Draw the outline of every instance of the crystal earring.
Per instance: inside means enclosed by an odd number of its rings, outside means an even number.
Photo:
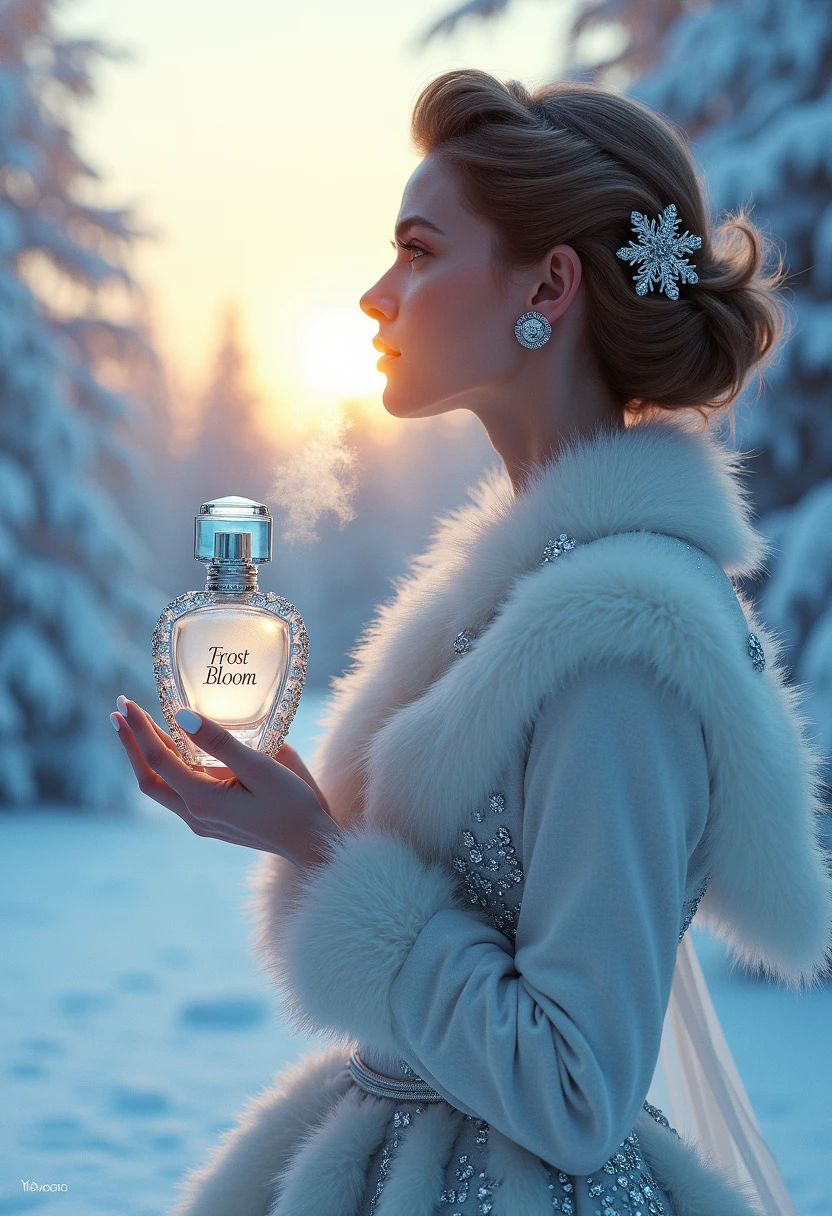
[[[525,313],[517,320],[514,328],[515,336],[520,344],[529,349],[536,349],[542,347],[551,337],[552,329],[548,319],[541,312],[533,310]]]

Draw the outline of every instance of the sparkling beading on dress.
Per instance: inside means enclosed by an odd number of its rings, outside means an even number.
[[[636,1131],[631,1132],[599,1170],[584,1178],[572,1177],[540,1159],[548,1177],[552,1208],[560,1216],[576,1216],[576,1186],[581,1186],[592,1203],[591,1216],[668,1216],[660,1188],[643,1157]],[[524,875],[509,829],[500,822],[491,836],[479,841],[471,827],[462,830],[463,855],[453,858],[453,867],[471,903],[483,911],[494,926],[514,944]],[[402,1078],[388,1078],[392,1092],[388,1092],[384,1077],[365,1065],[355,1051],[350,1062],[354,1080],[378,1096],[401,1096],[420,1103],[413,1110],[397,1109],[393,1115],[391,1130],[381,1150],[380,1168],[367,1216],[372,1216],[385,1184],[394,1155],[413,1119],[424,1111],[424,1102],[445,1101],[403,1059],[398,1062]],[[468,1150],[452,1162],[455,1185],[444,1188],[438,1201],[450,1209],[449,1216],[489,1216],[493,1207],[492,1197],[501,1180],[488,1175],[485,1151],[479,1159]],[[489,833],[495,817],[506,814],[507,798],[501,791],[492,791],[485,805],[472,810],[471,824],[486,824]],[[708,875],[697,895],[683,904],[679,942],[689,927],[708,884]],[[490,1124],[466,1113],[463,1124],[475,1126],[474,1144],[486,1148]],[[658,1123],[678,1135],[662,1111],[645,1100],[642,1108]],[[373,1089],[373,1077],[383,1077]]]
[[[523,869],[508,826],[491,818],[504,815],[507,803],[504,792],[492,791],[485,807],[476,807],[471,814],[472,825],[487,823],[485,839],[478,837],[473,826],[462,829],[463,852],[452,859],[452,865],[471,904],[484,912],[490,921],[514,945],[522,897]],[[577,1199],[574,1188],[579,1184],[592,1202],[590,1216],[667,1216],[661,1190],[642,1155],[638,1137],[634,1129],[595,1175],[575,1178],[539,1159],[548,1176],[552,1210],[562,1216],[575,1216]],[[471,1152],[462,1152],[452,1164],[456,1185],[444,1188],[439,1199],[440,1206],[452,1208],[448,1216],[489,1216],[493,1209],[492,1195],[500,1180],[487,1175],[485,1152],[478,1163]],[[410,1111],[395,1110],[391,1130],[381,1150],[380,1170],[367,1215],[372,1216],[388,1175],[391,1162],[412,1119]],[[403,1077],[411,1081],[413,1101],[445,1101],[403,1059],[398,1062]],[[572,551],[579,542],[564,533],[546,545],[539,565],[545,565]],[[708,873],[698,893],[683,905],[678,939],[680,943],[691,923],[711,878]],[[465,655],[496,614],[492,615],[482,626],[463,629],[453,642],[453,657]],[[464,1114],[463,1126],[475,1125],[474,1145],[487,1147],[489,1128],[487,1121]],[[766,659],[756,635],[748,635],[748,653],[756,670],[763,670]],[[372,1073],[354,1052],[350,1063],[354,1079],[362,1085]],[[642,1109],[658,1123],[679,1136],[662,1111],[645,1100]],[[382,1081],[375,1090],[367,1086],[369,1092],[382,1093],[385,1087]],[[415,1106],[413,1116],[423,1113],[424,1105]],[[360,1067],[352,1066],[356,1058]]]

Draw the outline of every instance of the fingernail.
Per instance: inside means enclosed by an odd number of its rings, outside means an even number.
[[[183,707],[178,710],[175,715],[175,719],[180,727],[189,734],[195,733],[202,726],[202,719],[199,715],[189,708]]]
[[[121,694],[117,699],[117,706],[119,710],[125,718],[128,716],[128,707],[126,698]]]
[[[120,722],[118,718],[116,713],[110,713],[110,719],[111,723],[116,732],[120,732]]]

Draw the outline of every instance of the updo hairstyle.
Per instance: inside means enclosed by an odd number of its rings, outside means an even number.
[[[496,270],[504,276],[515,266],[534,265],[556,244],[570,244],[580,257],[588,296],[588,341],[613,400],[635,416],[690,406],[704,416],[735,401],[751,373],[767,365],[787,322],[780,294],[784,261],[743,208],[714,225],[687,141],[665,118],[641,102],[583,82],[558,82],[530,91],[514,80],[504,84],[481,70],[451,70],[425,86],[414,106],[411,136],[419,154],[437,153],[457,174],[467,206],[497,231]],[[700,278],[697,284],[680,283],[676,302],[656,288],[645,296],[636,295],[632,265],[616,257],[616,250],[637,238],[631,228],[631,211],[638,210],[652,220],[671,202],[676,203],[680,236],[686,230],[702,236],[702,247],[688,256]]]

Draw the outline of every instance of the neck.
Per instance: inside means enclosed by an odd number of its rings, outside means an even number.
[[[519,372],[503,385],[498,398],[487,399],[473,410],[483,424],[493,447],[503,461],[516,496],[523,492],[530,476],[558,455],[565,441],[591,435],[602,429],[625,430],[625,415],[598,373],[586,347],[570,329],[558,326],[549,347],[540,352],[544,358],[526,358],[519,362]]]
[[[519,416],[505,410],[479,415],[494,449],[502,459],[516,496],[526,488],[530,476],[558,456],[565,441],[595,434],[600,429],[625,429],[624,413],[619,407],[613,406],[606,395],[584,392],[580,397],[568,395],[546,403],[545,408],[526,410]]]

